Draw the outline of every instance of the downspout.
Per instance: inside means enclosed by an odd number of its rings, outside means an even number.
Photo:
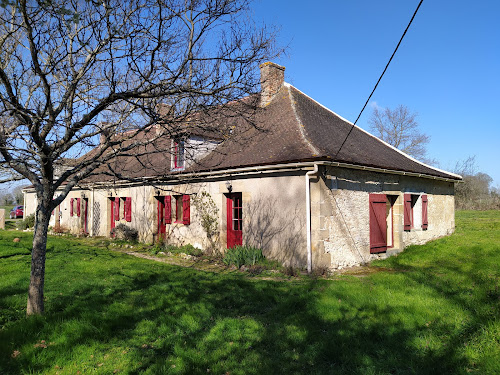
[[[90,208],[91,216],[91,222],[93,224],[94,220],[94,205],[95,207],[94,200],[94,186],[92,186],[91,189],[91,210]],[[88,227],[87,228],[91,227],[90,228],[89,233],[90,231],[90,236],[94,236],[95,230],[93,225],[91,225],[89,225],[90,223],[87,223]],[[88,217],[87,215],[87,219],[88,221]]]
[[[310,182],[310,176],[315,175],[319,170],[319,165],[315,163],[313,171],[306,172],[305,177],[306,175],[306,215],[307,245],[307,272],[310,274],[312,271],[312,251],[311,228],[311,205]]]

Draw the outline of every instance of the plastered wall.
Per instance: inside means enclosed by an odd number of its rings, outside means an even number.
[[[265,255],[284,263],[297,266],[305,264],[306,255],[305,250],[305,185],[304,173],[298,173],[292,176],[277,173],[272,175],[241,177],[237,179],[225,178],[187,184],[175,184],[158,186],[161,195],[189,194],[193,196],[203,191],[208,192],[216,205],[218,212],[220,234],[216,240],[219,252],[225,250],[227,242],[227,205],[228,182],[231,187],[231,191],[242,193],[243,207],[243,243],[263,249]],[[167,241],[180,245],[188,243],[200,248],[207,249],[210,243],[201,225],[197,205],[191,199],[191,224],[187,226],[179,223],[173,223],[167,226]]]
[[[306,248],[305,171],[276,173],[216,178],[186,182],[126,187],[114,186],[91,189],[74,189],[55,211],[50,223],[53,227],[59,211],[60,223],[74,233],[81,233],[84,224],[83,217],[70,216],[70,198],[88,199],[88,211],[87,218],[89,234],[95,236],[108,236],[111,228],[110,197],[132,197],[132,222],[119,221],[138,230],[141,241],[152,243],[157,240],[157,212],[158,196],[190,194],[191,198],[191,225],[173,222],[166,226],[165,240],[169,243],[179,245],[190,244],[205,250],[215,243],[215,250],[224,251],[227,243],[226,217],[228,184],[233,192],[242,192],[243,208],[243,243],[263,249],[265,255],[286,265],[305,267],[307,257]],[[410,244],[419,244],[452,233],[454,229],[454,185],[449,182],[390,174],[321,166],[319,174],[311,179],[312,268],[324,267],[334,269],[358,265],[400,251]],[[392,200],[390,229],[393,233],[387,253],[370,254],[370,234],[369,197],[371,193],[384,193]],[[416,216],[414,228],[408,232],[403,229],[403,193],[426,194],[428,198],[428,230],[421,229],[421,217]],[[210,240],[203,229],[194,197],[201,192],[208,192],[217,208],[219,234]],[[26,192],[25,197],[25,215],[35,212],[36,201],[34,193]],[[415,212],[422,210],[417,201]]]

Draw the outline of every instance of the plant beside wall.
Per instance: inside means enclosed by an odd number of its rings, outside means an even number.
[[[133,241],[137,241],[138,237],[138,232],[136,229],[128,227],[128,226],[122,223],[121,223],[111,230],[111,235],[115,238],[119,240]]]
[[[63,234],[68,234],[70,233],[70,229],[67,226],[63,225],[57,225],[52,228],[51,232],[54,234],[62,235]]]
[[[171,245],[173,244],[167,244],[163,242],[157,242],[149,251],[151,254],[156,255],[160,253],[163,255],[166,253],[169,255],[179,255],[183,254],[195,257],[199,257],[203,255],[203,251],[201,249],[197,248],[190,244],[186,244],[181,246]]]
[[[228,266],[233,265],[239,268],[244,265],[248,266],[252,266],[265,260],[264,256],[261,249],[256,248],[248,246],[236,246],[226,250],[223,259],[224,264]]]
[[[22,220],[17,222],[17,228],[20,230],[24,230],[33,228],[35,223],[35,216],[33,213]]]
[[[165,251],[174,254],[182,254],[182,253],[193,256],[198,257],[202,255],[203,255],[203,253],[201,249],[197,248],[190,244],[180,246],[168,245],[165,246]]]
[[[193,197],[193,204],[196,208],[198,214],[200,218],[200,223],[206,234],[207,238],[209,242],[209,251],[212,252],[217,248],[217,244],[219,237],[219,211],[214,201],[208,192],[203,191],[199,193]]]

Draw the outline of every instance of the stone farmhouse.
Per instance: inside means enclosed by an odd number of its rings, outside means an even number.
[[[107,236],[119,222],[138,230],[141,241],[154,242],[160,238],[173,244],[190,244],[203,249],[213,246],[221,250],[240,244],[246,244],[262,248],[265,255],[286,264],[311,269],[319,267],[334,269],[357,265],[402,251],[408,245],[421,244],[454,232],[454,185],[462,177],[421,163],[349,122],[284,81],[284,68],[273,63],[263,63],[261,67],[261,91],[252,124],[237,118],[219,118],[227,131],[222,135],[207,131],[185,131],[164,138],[171,149],[170,153],[159,153],[117,161],[138,178],[133,182],[113,178],[105,174],[96,174],[76,187],[53,213],[52,224],[63,225],[75,233],[87,233],[92,236]],[[208,237],[202,222],[200,196],[212,202],[214,208],[212,215],[220,230]],[[34,191],[28,188],[24,191],[26,216],[35,211],[36,201]],[[352,129],[342,149],[341,144]]]

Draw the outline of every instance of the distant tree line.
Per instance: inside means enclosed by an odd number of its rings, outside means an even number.
[[[23,198],[22,186],[17,186],[10,191],[0,190],[0,205],[4,206],[13,205],[15,204],[22,205],[24,197]]]
[[[494,187],[490,186],[493,180],[488,174],[477,171],[477,168],[474,156],[470,156],[466,160],[458,162],[455,168],[455,172],[463,176],[463,182],[455,185],[455,201],[457,209],[474,210],[483,210],[500,209],[500,186]]]

